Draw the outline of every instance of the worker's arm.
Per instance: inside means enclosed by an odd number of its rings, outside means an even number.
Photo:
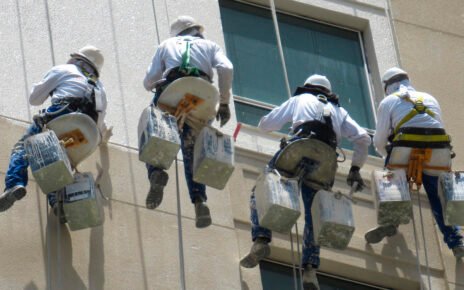
[[[163,53],[164,49],[163,48],[163,44],[161,44],[156,51],[148,68],[143,82],[144,86],[147,91],[152,91],[155,87],[155,83],[161,79],[164,71],[165,70],[165,66],[163,60]]]
[[[380,104],[378,109],[377,116],[376,131],[373,140],[376,151],[381,155],[385,157],[387,154],[386,147],[388,143],[388,138],[391,133],[391,128],[392,126],[390,112],[388,103],[383,101],[387,100],[385,98]]]
[[[341,129],[341,135],[349,140],[353,145],[353,154],[352,161],[351,165],[361,168],[364,164],[367,158],[368,154],[368,148],[371,143],[371,139],[366,130],[363,128],[346,113],[346,116],[342,124]]]
[[[52,92],[57,86],[63,74],[63,71],[57,67],[53,67],[44,77],[42,81],[33,85],[29,98],[29,102],[31,105],[38,106],[44,103],[47,98],[49,97]]]
[[[215,43],[215,51],[212,63],[212,66],[217,69],[218,79],[218,83],[220,94],[220,104],[229,104],[231,96],[231,91],[233,76],[233,66],[231,62],[224,53],[222,49]]]
[[[288,100],[278,107],[274,108],[271,112],[261,118],[258,127],[263,130],[268,132],[270,131],[281,130],[282,126],[289,122],[292,122],[294,107],[296,103],[296,97],[293,97]]]

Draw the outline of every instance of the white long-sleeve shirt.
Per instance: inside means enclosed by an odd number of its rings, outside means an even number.
[[[388,138],[393,132],[396,127],[400,122],[413,108],[413,104],[404,99],[399,97],[395,94],[391,94],[382,100],[378,108],[377,117],[376,131],[373,139],[377,152],[383,156],[388,155],[385,147],[388,143]],[[441,117],[441,109],[436,99],[432,96],[426,93],[416,91],[411,87],[402,86],[399,90],[400,94],[408,94],[413,101],[422,96],[424,105],[436,115],[433,117],[425,113],[423,114],[418,114],[400,127],[438,128],[443,128],[444,126]]]
[[[54,67],[47,72],[42,81],[33,85],[29,99],[30,105],[38,106],[44,103],[47,98],[51,95],[51,100],[52,104],[58,103],[61,98],[79,98],[91,95],[92,86],[88,84],[88,80],[76,65],[70,64],[62,64]],[[99,111],[101,111],[98,118],[97,125],[102,134],[106,129],[105,119],[107,104],[106,92],[101,82],[97,81],[96,85],[102,94],[96,94],[95,97],[100,99],[95,101],[100,105]]]
[[[190,41],[191,45],[190,50],[190,65],[196,67],[207,74],[212,80],[214,75],[213,68],[217,69],[218,77],[218,83],[220,95],[220,103],[224,104],[228,104],[230,100],[233,75],[233,65],[223,52],[219,45],[209,40],[198,37],[188,36],[178,36],[167,39],[160,44],[153,57],[152,61],[147,70],[144,80],[144,87],[149,91],[155,89],[155,83],[166,76],[169,71],[173,68],[178,67],[182,64],[182,56],[186,49],[186,40]]]
[[[258,127],[265,131],[279,130],[285,123],[292,122],[292,130],[308,121],[316,120],[324,122],[323,117],[324,107],[330,110],[333,129],[336,135],[338,144],[343,136],[353,143],[353,154],[352,165],[362,167],[367,159],[368,150],[371,140],[366,131],[361,127],[352,119],[344,108],[336,106],[329,102],[325,105],[313,95],[308,93],[305,93],[291,98],[278,107],[275,108],[268,114],[261,119]]]

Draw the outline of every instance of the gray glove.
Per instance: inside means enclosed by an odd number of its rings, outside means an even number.
[[[218,112],[216,116],[216,120],[219,121],[220,121],[220,125],[221,127],[225,125],[229,120],[231,116],[230,111],[228,104],[221,104],[219,108]]]
[[[353,186],[354,183],[358,183],[357,184],[355,191],[362,191],[365,186],[363,179],[362,179],[359,170],[360,172],[360,167],[356,166],[352,166],[349,172],[349,174],[347,178],[347,183],[349,186]]]

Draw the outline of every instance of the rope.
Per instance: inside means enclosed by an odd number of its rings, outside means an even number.
[[[296,271],[296,265],[295,261],[294,252],[293,239],[292,232],[291,230],[289,235],[290,235],[291,250],[292,256],[291,254],[292,260],[294,285],[294,289],[297,290],[298,290],[297,276]]]
[[[420,215],[422,236],[424,247],[424,251],[427,270],[428,283],[429,289],[432,289],[431,284],[431,279],[429,263],[428,258],[427,245],[426,247],[425,231],[423,221],[423,217],[421,205],[421,200],[420,196],[419,191],[416,191],[417,193],[419,209],[419,213]]]
[[[177,203],[177,207],[178,215],[177,213],[178,228],[179,250],[180,273],[181,289],[184,290],[186,289],[185,280],[185,270],[184,259],[183,242],[182,229],[181,212],[180,195],[179,184],[178,163],[178,159],[176,158],[175,166],[176,172],[176,189]]]
[[[424,290],[423,284],[421,279],[422,275],[420,267],[419,248],[417,235],[416,226],[414,215],[414,210],[412,210],[412,214],[413,228],[415,245],[416,253],[416,263],[419,276],[420,288],[422,290]]]
[[[59,192],[57,191],[56,190],[55,194],[57,205],[57,210],[58,212],[56,221],[57,227],[57,271],[58,281],[57,285],[58,285],[57,289],[62,289],[61,284],[62,286],[61,264],[62,266],[61,259],[61,226],[60,222],[61,214],[61,207],[59,203]]]
[[[288,98],[291,98],[292,96],[289,82],[288,77],[284,55],[282,45],[281,43],[280,32],[278,25],[277,17],[274,0],[270,0],[270,3],[273,21],[274,26],[276,35],[278,48],[280,56],[283,71],[284,75],[284,78],[287,90],[288,96]]]
[[[272,15],[273,22],[276,36],[278,49],[284,76],[288,96],[289,100],[292,96],[286,66],[279,29],[275,4],[274,0],[270,0],[270,4]],[[291,231],[290,233],[291,247],[292,254],[292,258],[294,281],[294,286],[295,290],[298,290],[298,285],[297,281],[294,257],[293,239]],[[300,261],[299,273],[300,277],[300,286],[303,290],[303,284],[300,253],[299,244],[298,229],[297,224],[295,224],[297,243],[298,258]]]
[[[48,0],[44,0],[46,16],[47,20],[47,25],[49,37],[49,42],[51,53],[51,57],[53,66],[55,66],[56,60],[55,62],[55,57],[53,41],[52,34],[51,26],[50,17],[49,13]]]
[[[297,221],[295,224],[296,237],[297,245],[297,255],[298,259],[300,262],[299,267],[299,271],[300,285],[300,289],[303,289],[303,285],[302,262],[300,251],[299,234]]]
[[[46,241],[47,261],[46,268],[47,266],[47,289],[50,290],[51,290],[51,274],[50,267],[51,255],[49,243],[50,243],[50,234],[49,215],[49,209],[48,202],[47,198],[45,198],[46,208],[47,224],[46,228],[47,227],[46,231],[47,235]]]
[[[154,4],[155,0],[154,0],[150,2],[152,2],[153,15],[154,15],[155,26],[156,32],[158,43],[162,43],[161,42],[159,34],[158,23],[156,13],[155,2]]]

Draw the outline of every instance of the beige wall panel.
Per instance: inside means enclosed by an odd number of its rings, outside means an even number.
[[[448,34],[456,34],[464,37],[464,6],[462,0],[410,0],[406,1],[396,0],[391,0],[393,15],[393,19],[413,24],[434,30],[438,30]]]
[[[421,28],[414,25],[396,22],[402,62],[404,67],[410,74],[413,85],[419,91],[424,91],[429,93],[436,97],[439,102],[443,112],[443,117],[447,130],[452,136],[454,149],[458,156],[453,161],[455,169],[464,169],[464,160],[462,156],[464,153],[464,132],[461,127],[464,122],[464,116],[462,109],[464,86],[464,38],[454,36]]]

